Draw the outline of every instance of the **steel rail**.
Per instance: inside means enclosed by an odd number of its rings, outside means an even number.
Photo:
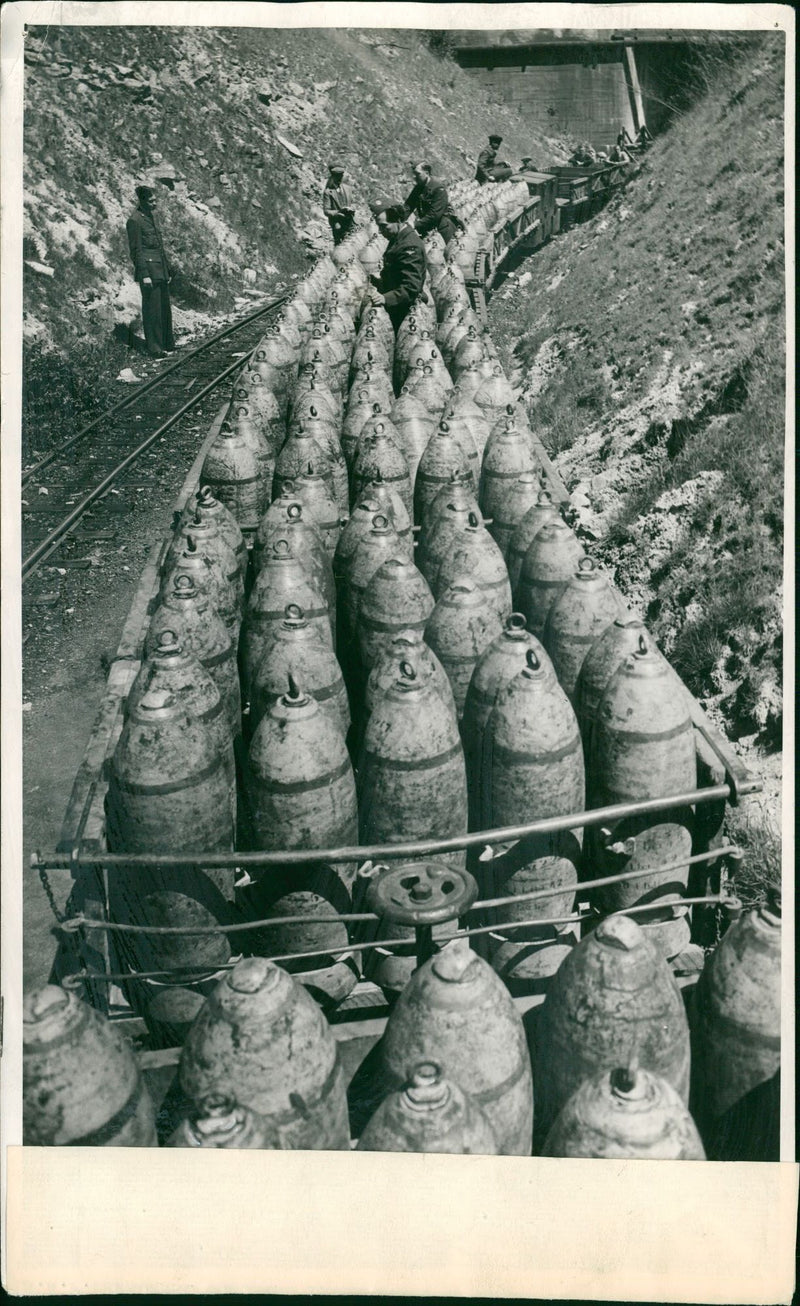
[[[110,982],[130,981],[134,979],[170,977],[177,983],[192,975],[209,978],[232,969],[239,960],[223,963],[212,971],[207,967],[184,967],[170,971],[166,970],[115,972],[82,972],[66,977],[64,983],[105,981]],[[381,948],[414,946],[414,939],[407,937],[350,943],[345,945],[272,956],[266,960],[279,963],[339,956]],[[510,923],[502,926],[481,926],[457,931],[442,940],[445,944],[457,939],[499,932],[500,928],[506,930],[574,923],[587,919],[591,913],[586,912],[557,917],[538,918]],[[669,905],[678,908],[683,905],[720,904],[735,900],[724,894],[713,894],[684,899]],[[609,914],[629,916],[653,911],[668,904],[645,904]],[[532,941],[523,939],[522,944]]]
[[[223,338],[241,329],[257,318],[282,305],[288,297],[284,296],[259,308],[235,323],[218,331],[151,379],[139,386],[116,404],[102,413],[79,431],[61,443],[20,476],[23,487],[34,477],[103,422],[112,417],[161,384],[171,375]]]
[[[186,926],[153,926],[110,921],[78,915],[59,921],[60,928],[68,932],[76,932],[81,928],[102,930],[121,933],[163,936],[198,936],[240,933],[300,924],[304,925],[341,924],[376,922],[385,918],[373,912],[310,915],[279,916],[229,924]],[[578,882],[573,886],[576,897],[582,892],[657,874],[662,875],[681,870],[686,866],[699,864],[742,852],[736,845],[730,845],[694,855],[680,862],[665,866],[651,867]],[[529,891],[523,894],[476,901],[462,915],[467,915],[478,911],[559,897],[570,889],[570,885]],[[657,900],[647,905],[653,909],[674,905],[666,900]],[[681,897],[675,900],[674,906],[693,900]],[[489,928],[505,928],[503,922]]]
[[[189,400],[129,454],[92,490],[74,507],[72,511],[22,562],[21,575],[23,583],[59,545],[72,528],[96,501],[104,495],[123,471],[140,457],[155,441],[169,430],[188,412],[199,403],[213,390],[242,365],[242,359],[237,359]]]
[[[612,805],[563,816],[547,818],[515,826],[474,832],[446,839],[409,841],[392,844],[364,845],[304,850],[175,853],[166,851],[145,853],[109,853],[101,850],[82,853],[79,845],[70,853],[49,855],[45,860],[38,852],[31,855],[31,866],[55,869],[104,866],[193,868],[306,866],[316,862],[389,861],[448,853],[475,846],[517,841],[530,835],[547,834],[617,822],[631,816],[653,814],[730,798],[733,791],[728,783],[706,787],[677,795]],[[740,795],[762,791],[762,781],[752,778],[739,788]]]

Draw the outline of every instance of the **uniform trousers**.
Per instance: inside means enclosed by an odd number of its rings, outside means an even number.
[[[175,345],[172,324],[171,303],[168,282],[156,282],[150,287],[140,284],[142,299],[142,315],[145,339],[149,354],[157,354],[162,351],[174,349]]]

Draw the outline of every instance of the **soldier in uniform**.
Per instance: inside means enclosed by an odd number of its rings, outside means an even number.
[[[475,180],[482,184],[492,181],[503,181],[511,175],[512,170],[508,164],[503,161],[497,162],[496,155],[503,138],[498,135],[489,135],[489,146],[483,149],[478,157]]]
[[[370,206],[380,232],[388,241],[380,277],[371,276],[370,280],[374,288],[373,301],[386,309],[396,332],[415,302],[424,294],[423,288],[426,270],[425,250],[419,235],[407,222],[405,207],[402,203],[381,199]]]
[[[343,184],[344,170],[340,165],[332,164],[329,167],[329,176],[323,194],[322,205],[324,213],[331,227],[334,245],[341,243],[354,227],[355,210],[349,188]]]
[[[404,208],[406,217],[412,213],[416,214],[415,230],[421,238],[434,230],[438,231],[446,242],[450,241],[458,230],[463,230],[463,224],[451,208],[446,188],[441,182],[432,180],[432,165],[425,163],[418,163],[412,166],[415,184],[405,202]]]
[[[169,284],[177,270],[167,257],[160,232],[154,217],[156,201],[155,191],[150,185],[136,186],[137,207],[128,219],[126,225],[130,254],[134,267],[134,273],[141,290],[143,327],[148,354],[159,359],[176,348],[173,335]]]

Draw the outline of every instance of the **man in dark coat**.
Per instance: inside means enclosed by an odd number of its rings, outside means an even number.
[[[354,224],[355,210],[349,188],[343,184],[344,170],[340,165],[330,164],[329,169],[329,176],[324,190],[322,203],[323,211],[331,227],[334,245],[339,245],[351,231]]]
[[[176,271],[166,254],[161,235],[154,218],[156,199],[155,192],[149,185],[136,186],[138,205],[127,221],[126,228],[134,272],[141,289],[143,325],[148,354],[159,359],[176,348],[173,335],[169,283]]]
[[[405,214],[416,213],[415,229],[420,237],[427,235],[430,231],[437,230],[446,242],[450,241],[458,230],[463,230],[463,224],[451,208],[446,188],[441,182],[432,180],[432,167],[426,163],[418,163],[413,166],[415,184],[404,204]]]
[[[498,135],[489,135],[489,146],[480,153],[477,163],[475,179],[481,184],[505,180],[512,174],[512,170],[506,162],[497,160],[497,152],[503,139]]]
[[[404,204],[380,199],[371,206],[379,231],[388,241],[380,277],[369,277],[376,291],[375,300],[386,309],[396,332],[415,302],[424,294],[423,288],[426,271],[426,260],[424,247],[418,233],[407,224]]]

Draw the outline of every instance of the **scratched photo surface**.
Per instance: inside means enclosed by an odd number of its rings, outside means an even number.
[[[413,27],[400,6],[395,25],[169,25],[155,5],[153,25],[29,23],[25,31],[20,223],[22,388],[19,408],[22,685],[22,996],[12,1016],[22,1048],[22,1141],[25,1145],[475,1155],[483,1157],[770,1162],[792,1159],[791,1084],[781,1083],[781,1050],[793,1014],[782,1000],[784,489],[786,434],[785,117],[787,33],[753,17],[733,31],[663,26],[504,28],[487,12],[485,27]]]

